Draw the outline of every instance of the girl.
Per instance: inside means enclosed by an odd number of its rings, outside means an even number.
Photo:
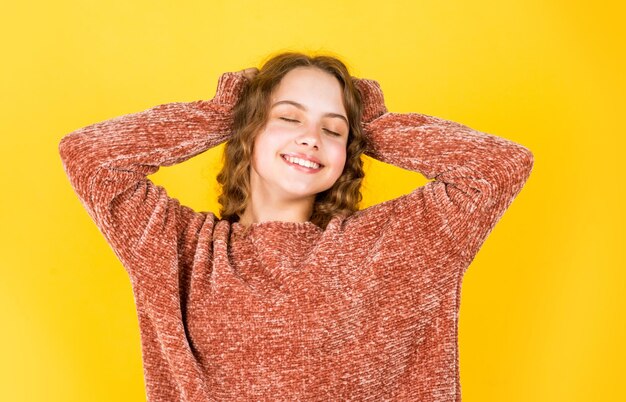
[[[146,393],[150,401],[264,400],[382,400],[457,401],[461,399],[457,329],[462,277],[481,245],[528,179],[533,165],[533,154],[521,145],[450,121],[418,113],[388,113],[380,87],[375,81],[351,77],[342,61],[332,57],[283,52],[270,59],[259,71],[253,68],[220,76],[214,99],[165,104],[91,125],[64,136],[58,147],[67,175],[80,200],[128,272],[133,288],[141,334]],[[146,178],[163,166],[178,164],[225,141],[224,166],[218,178],[222,186],[220,219],[210,212],[191,210]],[[400,197],[359,211],[362,154],[420,173],[434,180]]]

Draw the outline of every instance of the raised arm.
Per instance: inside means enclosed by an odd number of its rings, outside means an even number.
[[[219,79],[214,99],[162,104],[141,112],[121,116],[81,128],[63,137],[59,144],[59,151],[66,173],[73,188],[89,214],[127,268],[130,260],[138,252],[150,252],[148,242],[154,242],[157,236],[179,236],[192,219],[202,220],[201,214],[179,204],[178,200],[169,197],[163,187],[154,185],[146,176],[157,172],[161,166],[169,166],[180,163],[229,139],[233,117],[232,109],[239,97],[247,79],[242,72],[226,72]]]
[[[436,216],[432,221],[442,226],[438,232],[447,236],[454,251],[471,261],[490,232],[525,184],[533,167],[533,154],[525,147],[509,140],[475,130],[459,123],[419,113],[391,113],[387,111],[379,84],[374,80],[360,79],[356,83],[364,98],[363,126],[370,143],[366,154],[381,161],[409,170],[419,172],[433,181],[396,200],[393,207],[398,219],[410,231],[412,225],[424,224],[426,216]]]

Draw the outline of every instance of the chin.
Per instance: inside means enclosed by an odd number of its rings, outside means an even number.
[[[296,200],[306,198],[314,198],[321,192],[325,191],[326,190],[316,191],[312,191],[309,189],[285,189],[285,195],[289,198],[293,200]]]

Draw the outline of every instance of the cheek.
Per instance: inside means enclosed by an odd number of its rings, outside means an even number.
[[[252,161],[258,166],[269,163],[276,155],[279,149],[278,137],[276,134],[275,130],[264,130],[256,136],[254,143],[254,147]]]
[[[257,141],[262,147],[267,148],[277,148],[288,136],[285,130],[278,127],[269,126],[257,136]]]
[[[345,145],[338,145],[333,147],[332,147],[331,151],[329,156],[330,156],[335,165],[341,170],[343,170],[344,164],[345,166],[346,156],[346,149]]]
[[[257,136],[254,141],[254,146],[252,154],[251,163],[254,168],[258,168],[258,166],[262,166],[264,162],[263,158],[266,153],[266,143],[264,134],[260,132]]]

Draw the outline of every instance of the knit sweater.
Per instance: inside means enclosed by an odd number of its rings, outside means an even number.
[[[433,180],[405,195],[358,211],[348,217],[335,215],[324,229],[310,222],[271,221],[252,224],[248,232],[242,224],[217,218],[213,212],[195,211],[169,196],[164,188],[146,178],[163,167],[180,163],[230,139],[234,105],[248,80],[239,71],[221,75],[214,99],[164,104],[83,127],[64,136],[58,146],[63,165],[74,191],[124,267],[131,280],[140,331],[146,393],[149,401],[301,400],[312,401],[461,401],[458,325],[462,277],[484,241],[525,183],[533,167],[533,153],[517,143],[475,130],[464,125],[425,114],[387,112],[379,83],[366,79],[354,80],[364,99],[363,129],[370,142],[365,155],[419,173]]]

